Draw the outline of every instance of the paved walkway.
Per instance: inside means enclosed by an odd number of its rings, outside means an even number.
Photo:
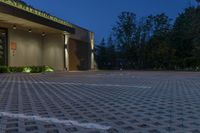
[[[200,73],[182,72],[78,72],[76,73],[61,73],[39,74],[0,74],[0,133],[200,133]]]

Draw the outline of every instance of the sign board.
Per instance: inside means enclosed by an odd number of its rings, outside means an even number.
[[[11,50],[17,50],[17,43],[15,42],[11,42],[10,46]]]

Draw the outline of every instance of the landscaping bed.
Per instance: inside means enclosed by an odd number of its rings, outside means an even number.
[[[37,73],[48,72],[52,72],[55,70],[51,67],[47,66],[31,66],[17,67],[0,66],[0,73]]]

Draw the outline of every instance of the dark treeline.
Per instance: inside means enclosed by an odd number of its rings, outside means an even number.
[[[151,69],[182,70],[184,69],[199,70],[200,66],[200,5],[195,7],[189,7],[177,17],[175,21],[173,21],[164,13],[149,16],[142,18],[138,21],[135,14],[131,12],[123,12],[118,16],[118,20],[113,28],[111,36],[106,39],[102,39],[101,43],[96,46],[96,59],[99,69]]]

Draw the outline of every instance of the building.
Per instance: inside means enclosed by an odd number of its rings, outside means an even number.
[[[71,71],[76,70],[89,70],[94,68],[94,57],[93,53],[94,41],[94,34],[90,31],[65,21],[41,11],[33,8],[29,6],[24,3],[17,0],[0,0],[0,65],[15,66],[40,66],[47,65],[52,67],[56,70],[67,70]]]

